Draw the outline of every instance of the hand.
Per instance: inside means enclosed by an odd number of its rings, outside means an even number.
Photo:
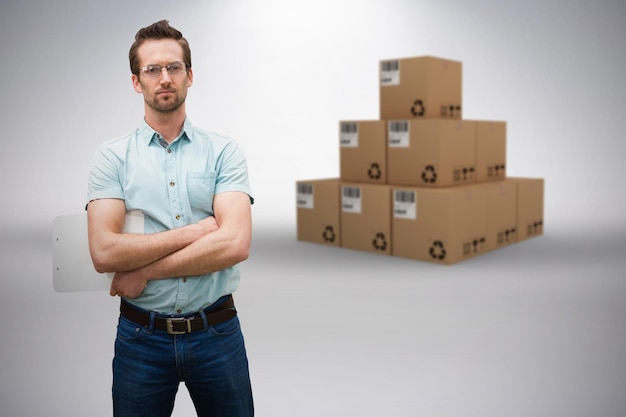
[[[110,289],[110,295],[124,297],[132,299],[137,298],[147,286],[147,279],[143,277],[139,270],[123,272],[115,272]]]

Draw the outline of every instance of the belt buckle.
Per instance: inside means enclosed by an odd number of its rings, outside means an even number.
[[[172,318],[166,319],[166,330],[168,334],[173,335],[177,335],[189,333],[191,332],[191,319],[189,319],[181,317],[182,318]],[[175,322],[186,322],[187,324],[187,330],[179,331],[174,330],[174,326],[173,328]]]

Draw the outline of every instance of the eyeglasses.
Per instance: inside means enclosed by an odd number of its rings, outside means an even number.
[[[186,66],[184,62],[178,61],[177,62],[173,62],[165,66],[162,66],[157,64],[151,65],[147,65],[140,68],[140,72],[142,76],[149,77],[159,77],[161,74],[164,67],[169,75],[174,75],[182,73],[186,71]]]

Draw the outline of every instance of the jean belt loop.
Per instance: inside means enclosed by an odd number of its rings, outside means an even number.
[[[200,312],[199,313],[202,319],[203,325],[204,327],[202,328],[206,329],[208,328],[208,324],[206,314],[204,310],[200,310]]]
[[[150,312],[150,319],[148,329],[148,330],[151,334],[154,330],[155,326],[155,321],[156,313],[154,312]]]

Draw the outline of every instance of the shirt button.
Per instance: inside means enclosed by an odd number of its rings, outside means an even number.
[[[173,187],[175,184],[174,180],[173,182],[172,180],[169,185]]]
[[[181,314],[182,311],[179,309],[176,310],[177,314]]]
[[[183,282],[187,282],[187,278],[185,277],[183,277],[182,280]]]
[[[171,154],[172,150],[171,149],[167,149],[167,152]]]
[[[176,215],[175,219],[176,217],[176,220],[180,220],[181,216],[180,215]]]

